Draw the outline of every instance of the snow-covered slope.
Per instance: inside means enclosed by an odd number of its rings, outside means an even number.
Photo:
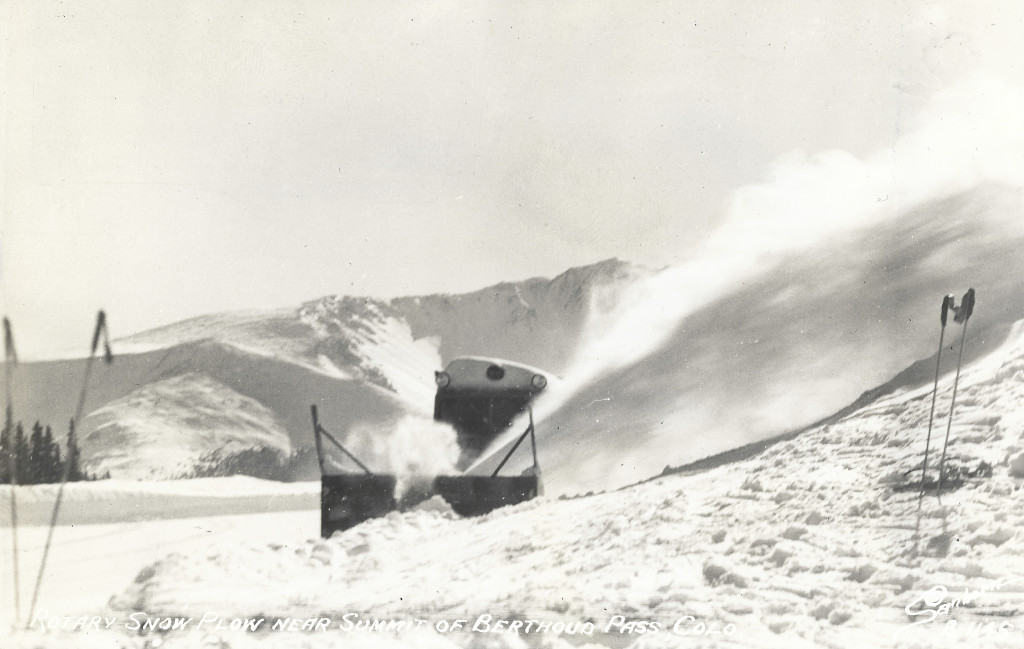
[[[651,279],[646,300],[623,313],[612,309],[594,327],[617,330],[616,336],[595,336],[581,344],[575,366],[596,365],[630,347],[648,350],[593,375],[567,372],[568,391],[537,405],[539,454],[550,488],[562,494],[621,486],[661,472],[666,465],[678,465],[807,426],[854,402],[866,389],[899,377],[869,398],[898,386],[918,385],[931,380],[935,366],[927,360],[905,369],[935,353],[939,332],[939,309],[943,294],[956,293],[958,299],[972,285],[979,296],[964,357],[974,359],[1003,342],[1013,321],[1024,317],[1024,213],[1018,188],[985,185],[923,205],[897,217],[786,257],[769,271],[757,274],[688,311],[667,302],[686,300],[714,277],[691,277],[688,268],[670,269]],[[666,323],[664,332],[652,332],[647,325],[666,309],[682,313]],[[944,368],[952,367],[956,357],[946,349]],[[946,336],[947,347],[958,344],[952,329]]]
[[[269,409],[203,374],[189,372],[142,386],[124,397],[110,402],[90,414],[86,421],[89,432],[84,439],[82,461],[89,470],[101,475],[107,472],[124,478],[145,479],[175,476],[192,468],[200,457],[214,448],[228,453],[258,446],[274,449],[286,457],[291,449],[289,436]]]
[[[414,339],[408,325],[403,318],[384,302],[362,298],[332,296],[302,305],[297,317],[316,334],[315,353],[321,366],[333,368],[347,376],[355,376],[364,381],[393,391],[417,412],[431,412],[434,388],[431,376],[441,365],[436,341],[421,338]]]
[[[119,355],[112,366],[95,364],[84,412],[89,413],[78,433],[88,471],[109,468],[114,478],[151,472],[164,476],[181,471],[181,462],[187,457],[226,447],[241,448],[247,435],[252,437],[248,446],[264,444],[283,450],[311,445],[309,404],[320,404],[322,413],[340,431],[354,426],[388,428],[411,411],[393,391],[360,379],[343,377],[280,357],[246,350],[226,342],[204,339],[137,354]],[[65,423],[73,412],[86,361],[75,360],[23,364],[17,368],[15,417]]]
[[[442,360],[446,365],[453,357],[471,355],[505,358],[540,368],[559,376],[568,371],[595,313],[608,309],[628,293],[636,281],[650,276],[651,270],[614,258],[592,265],[570,269],[550,280],[536,279],[513,283],[504,283],[463,295],[440,295],[395,299],[392,304],[409,324],[414,338],[436,339]]]
[[[1015,323],[1007,342],[971,363],[961,375],[947,465],[972,469],[989,462],[993,475],[969,478],[940,496],[929,492],[920,503],[905,474],[922,461],[931,399],[931,389],[900,387],[878,400],[743,461],[702,472],[668,475],[617,491],[569,499],[540,499],[474,519],[458,519],[439,502],[368,522],[328,540],[311,540],[298,549],[276,545],[225,545],[194,555],[174,554],[144,570],[133,585],[112,600],[107,614],[129,624],[132,613],[193,619],[189,627],[160,636],[164,647],[323,647],[344,645],[363,647],[636,647],[828,647],[832,648],[1019,647],[1024,633],[1024,519],[1018,506],[1024,475],[1024,321]],[[952,375],[940,382],[931,465],[935,467],[950,405]],[[92,636],[97,646],[152,647],[122,627]],[[233,618],[265,621],[257,633],[197,626],[207,611],[228,626]],[[304,633],[272,629],[276,620],[316,618],[327,627]],[[12,645],[54,647],[71,636],[33,635]],[[399,631],[356,629],[356,621],[406,621]],[[498,620],[521,621],[516,633],[494,632]],[[437,630],[463,619],[464,631]]]

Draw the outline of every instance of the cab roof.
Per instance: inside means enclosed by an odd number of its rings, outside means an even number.
[[[473,356],[464,356],[452,360],[443,371],[449,376],[449,384],[443,389],[456,391],[463,390],[497,392],[509,391],[530,392],[538,392],[542,389],[534,385],[534,377],[539,375],[547,379],[546,373],[536,368],[520,363],[497,358]]]

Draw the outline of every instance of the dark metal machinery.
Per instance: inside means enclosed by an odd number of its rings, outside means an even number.
[[[445,371],[435,374],[438,387],[434,418],[452,425],[456,430],[462,452],[458,468],[463,469],[480,455],[486,446],[509,428],[520,413],[528,413],[528,426],[511,447],[491,475],[439,475],[398,498],[396,494],[397,476],[374,473],[321,425],[316,405],[310,406],[321,479],[321,533],[324,537],[395,510],[408,508],[435,495],[441,496],[457,514],[468,516],[482,515],[502,506],[520,503],[535,497],[541,492],[531,400],[546,386],[546,379],[531,368],[492,359],[467,358],[454,360]],[[499,472],[527,437],[531,440],[533,466],[521,476],[498,476]],[[324,438],[359,467],[361,473],[326,473]]]

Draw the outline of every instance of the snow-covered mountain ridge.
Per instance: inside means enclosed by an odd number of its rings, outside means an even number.
[[[488,354],[526,362],[545,358],[542,367],[557,374],[577,346],[592,301],[614,299],[615,294],[647,270],[615,259],[568,271],[551,280],[541,278],[502,284],[465,295],[437,295],[386,300],[348,296],[328,296],[291,309],[211,314],[114,340],[115,364],[98,368],[92,374],[84,424],[79,431],[85,464],[90,471],[109,472],[115,477],[166,477],[187,471],[201,454],[220,449],[226,452],[261,445],[287,451],[312,444],[308,405],[318,403],[327,425],[341,436],[352,430],[388,430],[408,414],[430,418],[434,393],[433,373],[455,354]],[[52,422],[58,428],[71,417],[84,368],[84,358],[21,364],[17,369],[14,398],[17,418]]]

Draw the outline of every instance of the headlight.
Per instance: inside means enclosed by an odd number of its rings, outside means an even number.
[[[435,372],[435,382],[439,388],[443,388],[449,385],[450,381],[450,377],[447,373],[442,371],[443,372]]]
[[[539,374],[535,374],[532,378],[531,383],[534,388],[538,390],[542,389],[547,385],[547,380],[544,376]]]

